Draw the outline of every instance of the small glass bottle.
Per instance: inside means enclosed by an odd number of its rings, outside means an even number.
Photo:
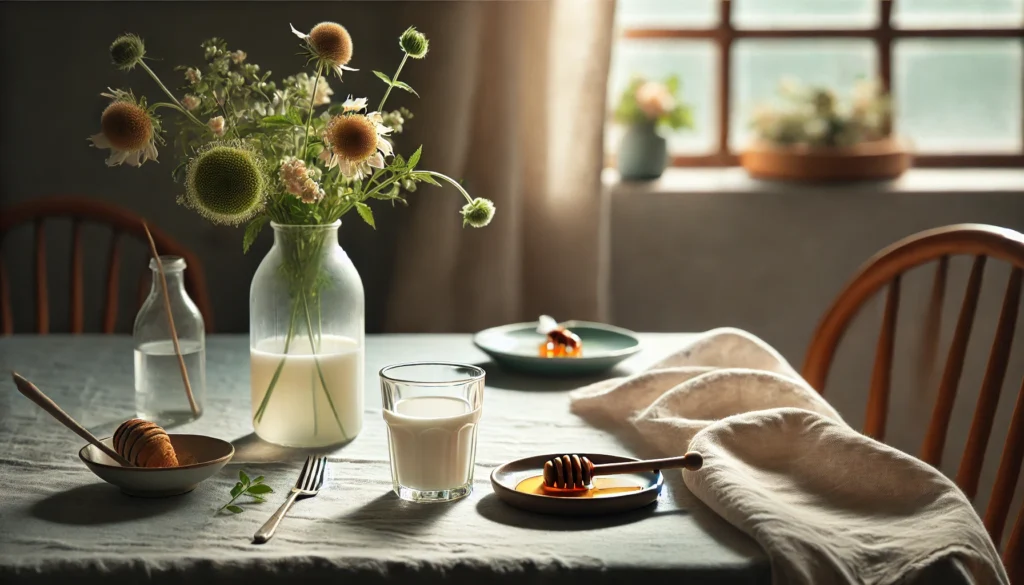
[[[196,419],[201,414],[205,391],[205,327],[202,315],[185,290],[184,283],[185,259],[175,256],[161,256],[174,324],[192,392],[191,400],[186,391],[167,318],[164,292],[156,259],[151,260],[152,280],[151,289],[134,322],[134,369],[136,409],[139,417],[164,426],[184,423]]]

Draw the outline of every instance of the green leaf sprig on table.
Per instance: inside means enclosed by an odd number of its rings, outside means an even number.
[[[218,509],[218,513],[226,510],[233,514],[241,513],[245,509],[233,503],[239,498],[244,495],[251,497],[255,502],[260,503],[265,502],[265,494],[273,493],[273,489],[269,486],[264,484],[264,476],[259,476],[252,480],[246,475],[244,471],[239,470],[239,480],[230,491],[231,499],[227,504]]]

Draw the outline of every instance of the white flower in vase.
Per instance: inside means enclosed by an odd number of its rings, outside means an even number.
[[[157,161],[158,152],[155,144],[158,139],[158,123],[143,103],[139,103],[129,92],[111,90],[115,92],[100,94],[113,100],[101,114],[101,132],[90,137],[93,147],[111,150],[111,155],[106,161],[107,166],[117,166],[123,163],[137,167],[149,160]]]

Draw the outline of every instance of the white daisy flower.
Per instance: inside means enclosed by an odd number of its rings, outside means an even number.
[[[347,66],[352,56],[353,46],[351,37],[346,29],[337,23],[329,22],[320,22],[307,34],[297,30],[294,26],[290,25],[292,32],[306,43],[310,54],[319,61],[319,64],[328,70],[332,70],[341,78],[343,70],[354,71],[358,70]]]
[[[101,114],[101,132],[90,137],[93,147],[111,149],[111,155],[106,161],[107,166],[117,166],[125,163],[137,167],[148,160],[156,161],[158,154],[155,143],[158,139],[157,126],[147,110],[128,96],[104,93],[100,94],[113,100]]]
[[[383,169],[385,165],[384,156],[393,156],[393,147],[386,137],[392,130],[383,125],[381,116],[377,111],[369,114],[344,114],[333,117],[329,122],[323,134],[324,141],[328,148],[320,155],[329,170],[338,165],[342,174],[348,178],[358,180],[372,173],[373,168]]]

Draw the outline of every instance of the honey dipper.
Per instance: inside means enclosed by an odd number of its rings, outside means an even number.
[[[569,492],[582,492],[593,488],[593,477],[600,475],[609,475],[682,468],[693,470],[701,469],[703,462],[702,454],[695,452],[689,452],[682,456],[668,458],[594,465],[587,457],[574,454],[554,458],[545,462],[543,471],[544,487],[545,491],[564,493]]]

